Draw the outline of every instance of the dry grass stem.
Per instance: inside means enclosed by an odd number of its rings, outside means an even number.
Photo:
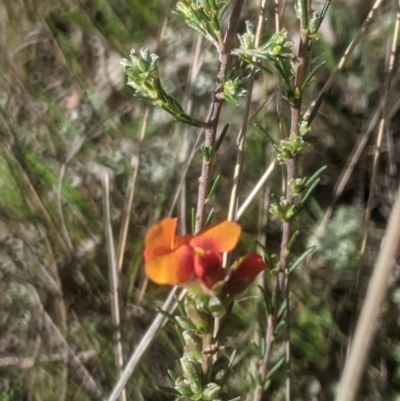
[[[309,107],[304,116],[304,119],[307,119],[311,118],[310,122],[315,115],[326,93],[330,88],[339,73],[352,53],[354,49],[369,27],[372,23],[379,9],[383,2],[383,0],[376,0],[370,11],[367,16],[362,25],[355,35],[345,51],[339,62],[318,94],[315,99]]]
[[[386,79],[385,86],[385,90],[383,94],[381,110],[382,110],[382,116],[380,121],[373,159],[372,172],[370,184],[370,189],[365,216],[363,237],[360,256],[362,258],[366,249],[368,234],[368,230],[370,222],[372,210],[372,205],[378,170],[378,164],[382,146],[384,136],[387,130],[388,116],[388,103],[392,78],[394,64],[398,39],[400,20],[399,9],[398,7],[396,14],[396,19],[392,39],[388,38],[390,46],[388,48],[390,53],[387,58],[385,73]],[[359,277],[361,264],[360,265],[358,275]]]
[[[267,169],[263,175],[259,180],[251,192],[244,201],[242,205],[239,208],[237,214],[237,219],[241,219],[240,218],[244,213],[248,207],[271,176],[278,164],[278,160],[274,159],[270,164]]]
[[[121,272],[122,267],[124,258],[127,237],[133,201],[138,174],[140,162],[140,146],[143,139],[144,139],[146,130],[149,113],[149,106],[146,104],[141,122],[139,131],[138,135],[139,141],[139,148],[134,161],[129,183],[129,191],[125,201],[122,222],[118,241],[117,252],[118,272]]]
[[[160,330],[166,322],[166,318],[161,314],[157,314],[153,322],[142,338],[123,370],[121,375],[108,398],[107,401],[116,401],[124,388],[129,379],[138,365],[141,359],[152,343]],[[178,290],[178,286],[174,286],[171,290],[167,298],[162,307],[162,310],[172,314],[176,308],[175,295]],[[181,290],[178,296],[179,300],[184,298],[182,297],[186,294],[186,290]]]
[[[122,268],[124,257],[129,225],[133,201],[138,174],[140,163],[140,147],[145,136],[150,109],[149,104],[146,103],[138,134],[139,147],[132,170],[129,185],[129,191],[125,201],[122,222],[119,235],[117,250],[118,273]],[[157,47],[159,47],[165,36],[165,34],[168,23],[172,1],[170,0],[167,7],[167,11],[157,35]]]
[[[372,115],[368,123],[366,131],[360,136],[353,148],[344,167],[343,168],[337,180],[333,191],[332,200],[330,203],[317,227],[313,236],[313,241],[312,246],[318,243],[321,237],[332,214],[337,201],[342,193],[366,145],[379,119],[379,116],[381,112],[381,106]]]
[[[55,362],[61,362],[59,361],[67,362],[67,358],[66,358],[64,353],[57,353],[59,354],[44,355],[40,355],[36,358],[31,357],[27,357],[9,356],[0,358],[0,367],[3,368],[11,367],[15,367],[22,370],[30,369],[34,367],[38,364],[50,363]],[[92,358],[96,357],[97,353],[93,350],[89,350],[87,351],[83,351],[75,354],[77,359],[82,363],[86,362]]]
[[[190,115],[193,107],[193,98],[191,95],[195,81],[201,66],[201,49],[203,41],[202,36],[198,35],[193,47],[191,57],[191,61],[187,77],[184,93],[181,100],[181,104],[184,105],[187,114]],[[185,170],[179,185],[180,200],[178,205],[179,227],[179,232],[182,234],[186,234],[187,221],[186,217],[187,213],[186,200],[186,177],[187,169]],[[193,128],[186,125],[184,125],[181,133],[182,137],[182,144],[179,159],[179,164],[184,167],[186,163],[188,169],[195,153],[189,151]],[[180,126],[176,125],[176,130],[179,136]]]
[[[237,141],[238,145],[236,163],[234,169],[233,183],[228,212],[228,220],[235,221],[238,219],[237,212],[238,196],[239,192],[240,180],[242,172],[244,155],[244,150],[245,138],[249,117],[255,74],[255,69],[252,68],[247,87],[247,94],[245,106],[243,114],[241,127]],[[262,30],[265,18],[266,4],[266,0],[261,0],[259,8],[259,14],[255,38],[254,47],[258,48],[260,44]],[[255,58],[253,58],[254,62]]]
[[[353,342],[350,349],[349,356],[344,368],[337,395],[334,401],[354,401],[356,394],[364,368],[377,324],[377,321],[387,289],[389,275],[392,269],[399,243],[400,235],[400,187],[399,189],[392,210],[376,263],[370,281],[359,319],[356,328]]]
[[[71,260],[72,256],[70,251],[67,245],[64,240],[59,233],[59,231],[56,226],[38,194],[33,185],[28,175],[20,163],[17,157],[9,146],[5,146],[7,147],[6,152],[7,157],[11,164],[17,168],[21,175],[23,182],[20,183],[27,191],[32,202],[37,209],[38,212],[42,218],[49,232],[50,232],[56,243],[64,254],[67,260]]]
[[[32,291],[32,295],[34,296],[40,312],[43,317],[45,325],[49,331],[54,334],[54,338],[58,343],[61,349],[67,349],[69,357],[69,361],[72,365],[78,376],[81,378],[83,386],[90,392],[98,398],[101,398],[102,392],[101,388],[90,374],[79,358],[72,348],[71,348],[59,329],[45,310],[38,294],[35,288],[31,287]]]
[[[107,253],[108,260],[109,278],[110,291],[111,311],[112,321],[114,328],[114,354],[116,369],[116,374],[119,378],[123,364],[123,358],[120,327],[120,316],[118,292],[118,271],[115,253],[110,209],[109,188],[109,178],[107,174],[105,174],[102,181],[104,222]],[[123,388],[119,398],[120,401],[126,401],[126,394]]]

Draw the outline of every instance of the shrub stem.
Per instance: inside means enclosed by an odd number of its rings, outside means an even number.
[[[223,101],[220,95],[223,90],[223,80],[227,72],[229,55],[231,49],[234,41],[244,0],[236,0],[233,5],[227,32],[224,41],[224,47],[219,49],[219,67],[214,99],[208,123],[208,127],[205,128],[205,140],[204,147],[212,152],[215,142],[220,114]],[[196,212],[195,233],[199,232],[203,227],[205,219],[205,213],[206,201],[210,180],[213,155],[211,153],[211,158],[203,157],[201,175],[199,179],[199,185],[197,207]]]
[[[290,401],[291,397],[290,368],[291,355],[290,342],[290,309],[289,296],[290,292],[289,287],[289,281],[287,261],[288,253],[288,246],[291,235],[291,220],[283,222],[281,247],[280,256],[280,269],[278,277],[278,299],[285,298],[287,307],[286,314],[286,344],[285,348],[286,360],[286,401]],[[303,25],[305,18],[302,17],[300,27],[300,40],[297,61],[297,66],[295,78],[295,97],[292,101],[291,110],[291,117],[290,138],[296,138],[299,134],[299,125],[301,118],[301,113],[302,97],[301,88],[305,77],[309,39],[308,30]],[[286,188],[285,197],[288,205],[294,204],[294,198],[290,183],[295,177],[296,173],[295,158],[293,157],[286,162]],[[302,11],[303,15],[308,13],[308,7]]]

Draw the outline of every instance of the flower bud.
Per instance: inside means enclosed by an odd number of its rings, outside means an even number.
[[[183,372],[185,377],[190,381],[196,382],[197,383],[201,383],[202,381],[202,377],[201,368],[200,364],[191,358],[191,356],[186,353],[185,353],[181,359],[180,360]]]
[[[199,311],[194,300],[190,296],[186,296],[184,303],[186,313],[188,317],[193,324],[196,328],[198,330],[203,333],[206,332],[209,325],[209,320],[210,316],[207,313]]]
[[[177,378],[175,382],[175,389],[182,395],[192,395],[193,392],[192,391],[190,387],[190,381],[187,380],[181,376]]]
[[[194,325],[188,318],[180,316],[176,316],[175,318],[179,326],[185,330],[188,330],[193,331],[197,328]]]
[[[318,12],[313,12],[309,24],[309,30],[311,34],[313,34],[317,32],[320,25],[320,19],[321,21],[320,13]]]
[[[226,309],[225,307],[219,298],[215,296],[212,296],[209,301],[208,308],[212,315],[216,318],[222,318],[226,313]]]
[[[202,343],[201,339],[192,332],[185,330],[182,334],[185,344],[185,351],[190,354],[190,355],[193,359],[197,361],[201,361],[202,355]]]
[[[213,401],[217,398],[215,398],[219,393],[221,389],[221,387],[215,383],[208,383],[202,394],[204,400],[207,401]]]

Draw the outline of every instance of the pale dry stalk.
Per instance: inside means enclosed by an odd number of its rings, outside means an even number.
[[[109,177],[106,173],[103,177],[102,188],[104,223],[106,243],[108,262],[109,277],[111,310],[112,322],[114,329],[114,355],[117,377],[120,376],[124,361],[123,360],[120,325],[120,316],[118,290],[118,270],[115,252],[112,228],[111,214],[110,209],[109,186]],[[119,397],[119,401],[126,401],[126,393],[124,388]]]

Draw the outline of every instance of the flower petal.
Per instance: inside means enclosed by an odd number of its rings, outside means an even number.
[[[173,245],[173,249],[175,249],[179,247],[184,244],[186,244],[194,237],[191,235],[185,235],[183,236],[176,236],[174,239]]]
[[[145,269],[147,275],[155,284],[182,284],[189,280],[193,272],[194,267],[193,264],[193,250],[187,245],[182,245],[182,246],[173,251],[160,256],[157,256],[146,260]]]
[[[143,255],[145,260],[146,261],[154,257],[159,256],[167,252],[171,251],[173,245],[174,239],[177,223],[177,218],[165,218],[160,222],[151,227],[148,231],[145,237],[145,250]]]
[[[232,278],[235,280],[253,280],[258,274],[264,270],[267,266],[260,255],[256,253],[250,253],[239,259],[232,273]]]
[[[241,228],[239,224],[231,221],[223,221],[206,227],[191,239],[189,243],[192,248],[200,248],[204,250],[221,253],[222,252],[231,251],[236,245],[239,239],[241,232]]]
[[[223,279],[224,274],[224,270],[222,267],[222,259],[219,253],[214,252],[210,251],[207,251],[199,253],[196,252],[194,256],[194,270],[197,277],[207,288],[212,288],[214,284],[218,281]]]

